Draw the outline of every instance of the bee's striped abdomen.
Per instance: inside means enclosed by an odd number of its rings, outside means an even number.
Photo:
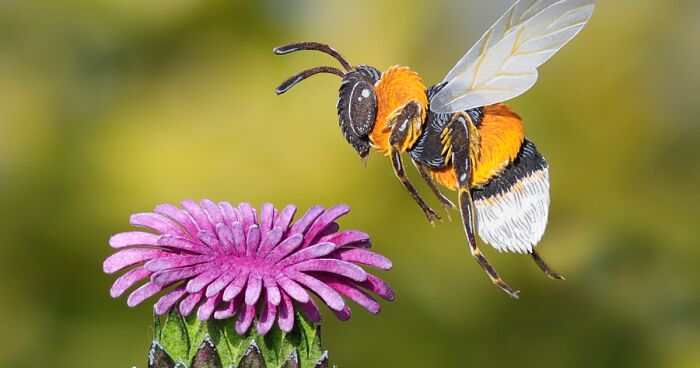
[[[477,230],[480,236],[486,243],[490,244],[500,251],[508,251],[520,253],[531,253],[534,247],[542,237],[547,223],[549,203],[549,181],[548,164],[530,141],[525,140],[515,160],[496,177],[484,186],[476,187],[471,190],[472,197],[476,208],[477,220]]]

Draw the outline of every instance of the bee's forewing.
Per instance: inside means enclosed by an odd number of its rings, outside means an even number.
[[[595,6],[595,0],[520,0],[503,15],[482,38],[457,64],[444,79],[446,86],[430,100],[431,108],[435,113],[450,113],[493,104],[511,99],[527,91],[538,80],[537,68],[545,62],[580,32],[591,17]]]

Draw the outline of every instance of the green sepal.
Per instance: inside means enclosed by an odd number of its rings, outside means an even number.
[[[157,340],[170,357],[176,362],[180,360],[187,362],[189,362],[190,339],[185,321],[177,310],[174,307],[167,316],[160,331],[160,335],[157,336]]]
[[[183,318],[175,308],[165,317],[154,316],[154,331],[155,337],[149,353],[149,367],[172,367],[174,363],[176,368],[245,368],[252,367],[281,368],[312,368],[323,367],[327,362],[327,354],[321,349],[320,326],[311,322],[301,313],[297,313],[293,330],[288,333],[282,331],[275,325],[264,337],[256,333],[257,324],[253,325],[248,333],[242,336],[235,331],[235,319],[199,321],[194,314]],[[158,355],[158,361],[154,362],[152,357]]]
[[[297,352],[301,363],[301,368],[314,368],[324,352],[321,348],[320,333],[320,325],[317,325],[308,320],[303,314],[297,312],[295,327],[290,333],[287,340],[294,346],[297,348]]]

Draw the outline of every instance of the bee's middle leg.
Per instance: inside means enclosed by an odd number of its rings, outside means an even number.
[[[414,165],[427,185],[435,195],[440,203],[449,219],[451,220],[450,213],[450,209],[457,208],[437,187],[427,171],[425,167],[418,162],[412,159]]]

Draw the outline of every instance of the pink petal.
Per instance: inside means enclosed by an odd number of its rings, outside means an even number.
[[[272,249],[279,244],[280,241],[284,232],[283,228],[277,227],[267,232],[263,239],[259,248],[258,247],[257,256],[259,257],[263,257],[267,256]]]
[[[222,272],[220,268],[214,268],[200,274],[196,277],[190,280],[187,284],[187,292],[192,293],[198,292],[206,287],[213,282],[213,281],[221,276]]]
[[[232,232],[235,251],[236,255],[244,255],[246,251],[246,239],[244,229],[242,223],[236,221],[231,227]]]
[[[395,298],[393,291],[386,282],[375,276],[371,274],[368,274],[367,281],[357,284],[360,286],[373,292],[384,299],[392,302]]]
[[[278,244],[266,257],[266,258],[273,262],[276,262],[285,257],[296,249],[300,246],[303,240],[303,236],[301,234],[297,234],[285,239],[285,240]]]
[[[291,205],[287,205],[276,218],[273,224],[274,227],[279,227],[285,230],[287,230],[297,210],[296,206]]]
[[[319,242],[330,242],[335,243],[337,247],[346,246],[350,244],[359,243],[365,242],[369,240],[369,236],[365,233],[359,231],[353,230],[347,230],[327,236],[320,239]]]
[[[243,307],[244,311],[239,316],[235,324],[235,329],[238,334],[242,335],[246,333],[250,327],[253,321],[255,314],[255,305],[249,305],[245,304]]]
[[[222,246],[215,234],[207,231],[201,230],[197,235],[198,239],[203,243],[210,249],[216,251],[220,251],[222,248]]]
[[[279,288],[277,284],[272,277],[265,275],[263,278],[264,286],[266,290],[267,297],[269,302],[275,306],[279,305],[281,300],[281,296]]]
[[[307,292],[298,284],[286,276],[281,274],[277,275],[275,280],[277,283],[284,291],[283,296],[285,293],[290,296],[295,300],[301,303],[306,303],[310,298]]]
[[[359,282],[364,282],[367,278],[367,273],[360,267],[351,263],[339,260],[331,259],[312,259],[289,266],[289,269],[302,272],[309,271],[325,272],[346,277]]]
[[[181,202],[181,204],[185,209],[190,216],[195,220],[198,230],[206,230],[211,232],[215,231],[207,215],[197,203],[191,200],[186,200]]]
[[[266,203],[261,206],[260,222],[261,238],[265,238],[268,232],[272,229],[272,225],[274,218],[274,207],[271,203]]]
[[[201,321],[205,321],[209,320],[212,316],[215,308],[221,300],[219,296],[217,295],[207,299],[204,303],[202,303],[198,309],[197,314],[197,318]]]
[[[360,289],[350,284],[341,282],[328,277],[318,277],[324,282],[332,288],[342,294],[346,296],[372,313],[376,314],[380,312],[381,308],[380,304],[368,294]]]
[[[225,288],[223,295],[223,301],[229,301],[236,297],[242,290],[248,278],[249,272],[248,270],[242,270],[230,284]]]
[[[248,278],[248,282],[245,294],[245,303],[249,305],[255,305],[259,299],[262,289],[262,280],[261,276],[253,272],[251,272]]]
[[[334,310],[331,310],[336,316],[339,320],[344,321],[346,321],[350,319],[351,315],[351,311],[349,307],[345,306],[344,308],[338,311]]]
[[[241,305],[242,299],[239,294],[239,296],[230,301],[226,303],[224,309],[218,310],[214,313],[214,319],[227,319],[233,317],[238,311]]]
[[[261,236],[259,227],[257,225],[253,225],[248,228],[246,239],[246,256],[250,257],[256,254],[260,241]]]
[[[112,286],[110,290],[110,296],[114,298],[118,297],[124,293],[128,289],[138,282],[150,276],[152,272],[151,272],[143,267],[139,267],[131,270],[127,272],[117,279]]]
[[[227,202],[221,202],[220,201],[219,206],[222,212],[225,222],[226,225],[230,227],[235,222],[239,222],[240,220],[234,210],[231,204]]]
[[[252,208],[250,204],[245,202],[239,204],[238,208],[240,212],[244,229],[247,229],[255,223],[255,215]]]
[[[321,314],[319,308],[311,297],[307,303],[297,303],[298,307],[306,317],[310,321],[314,323],[321,323]]]
[[[157,315],[163,315],[175,305],[180,299],[180,298],[186,294],[185,286],[186,285],[182,284],[163,296],[158,300],[154,306],[154,310]]]
[[[299,233],[304,234],[309,227],[320,215],[324,213],[324,208],[320,206],[311,206],[307,211],[298,221],[293,224],[290,230],[290,234],[295,234]]]
[[[336,222],[333,222],[329,224],[317,235],[315,237],[314,243],[322,242],[326,242],[321,240],[323,238],[336,233],[339,231],[340,227]]]
[[[345,307],[345,303],[341,295],[324,283],[314,277],[301,273],[287,269],[283,272],[292,279],[302,284],[318,295],[331,309],[339,311]]]
[[[221,242],[223,252],[228,254],[233,252],[235,248],[234,246],[233,235],[230,229],[227,225],[223,224],[218,224],[216,228],[218,238]]]
[[[181,226],[189,233],[189,237],[193,238],[196,234],[198,230],[191,216],[184,211],[177,207],[171,204],[164,204],[156,207],[154,212],[165,215],[171,218]]]
[[[160,291],[165,288],[165,286],[157,285],[152,282],[148,282],[140,287],[130,294],[127,300],[127,304],[129,307],[133,307],[139,304],[145,300],[156,294]]]
[[[151,281],[159,285],[166,285],[178,281],[192,277],[196,276],[204,272],[212,266],[207,263],[191,266],[173,269],[169,269],[157,272],[152,275]]]
[[[269,302],[266,302],[263,306],[259,319],[257,327],[257,331],[259,335],[264,336],[269,332],[273,325],[275,320],[276,312],[277,307]]]
[[[203,297],[203,291],[197,292],[199,293],[190,294],[184,299],[180,303],[179,307],[180,313],[184,316],[190,315],[193,310]]]
[[[142,245],[149,246],[156,246],[160,235],[145,232],[135,231],[129,232],[124,232],[116,234],[111,237],[109,241],[110,246],[117,249],[126,247]]]
[[[195,253],[211,253],[210,249],[203,245],[190,240],[186,238],[169,235],[165,235],[160,237],[158,244],[159,246],[169,248],[175,249],[182,250]]]
[[[350,207],[346,205],[339,205],[330,208],[317,218],[306,233],[305,236],[305,241],[303,247],[310,245],[325,228],[331,224],[340,217],[345,215],[350,211]]]
[[[156,272],[169,269],[186,267],[209,262],[214,258],[208,255],[193,255],[189,256],[171,255],[166,257],[153,259],[145,263],[144,267],[150,271]]]
[[[218,206],[213,202],[207,199],[204,199],[200,201],[201,208],[202,207],[209,218],[209,222],[215,225],[224,223],[224,219],[220,211]]]
[[[301,250],[282,260],[276,264],[280,267],[284,267],[310,259],[321,257],[328,255],[336,249],[336,245],[332,243],[320,243]]]
[[[378,268],[384,270],[390,270],[393,266],[391,261],[387,258],[383,256],[368,250],[359,248],[340,248],[330,256],[335,258],[350,262],[362,264]]]
[[[238,270],[226,272],[208,286],[205,294],[208,298],[218,293],[226,287],[234,280],[238,273]]]
[[[103,263],[103,271],[109,274],[113,273],[133,265],[155,258],[171,255],[171,253],[155,249],[132,248],[128,249],[122,250],[108,257]]]
[[[139,227],[143,227],[151,229],[161,233],[162,234],[176,235],[186,237],[188,234],[179,226],[174,222],[168,218],[159,214],[151,213],[139,213],[131,216],[130,221],[131,225]]]
[[[294,311],[292,302],[290,298],[286,293],[282,293],[282,301],[279,306],[279,310],[278,325],[281,330],[285,332],[289,332],[293,329],[294,323]]]

